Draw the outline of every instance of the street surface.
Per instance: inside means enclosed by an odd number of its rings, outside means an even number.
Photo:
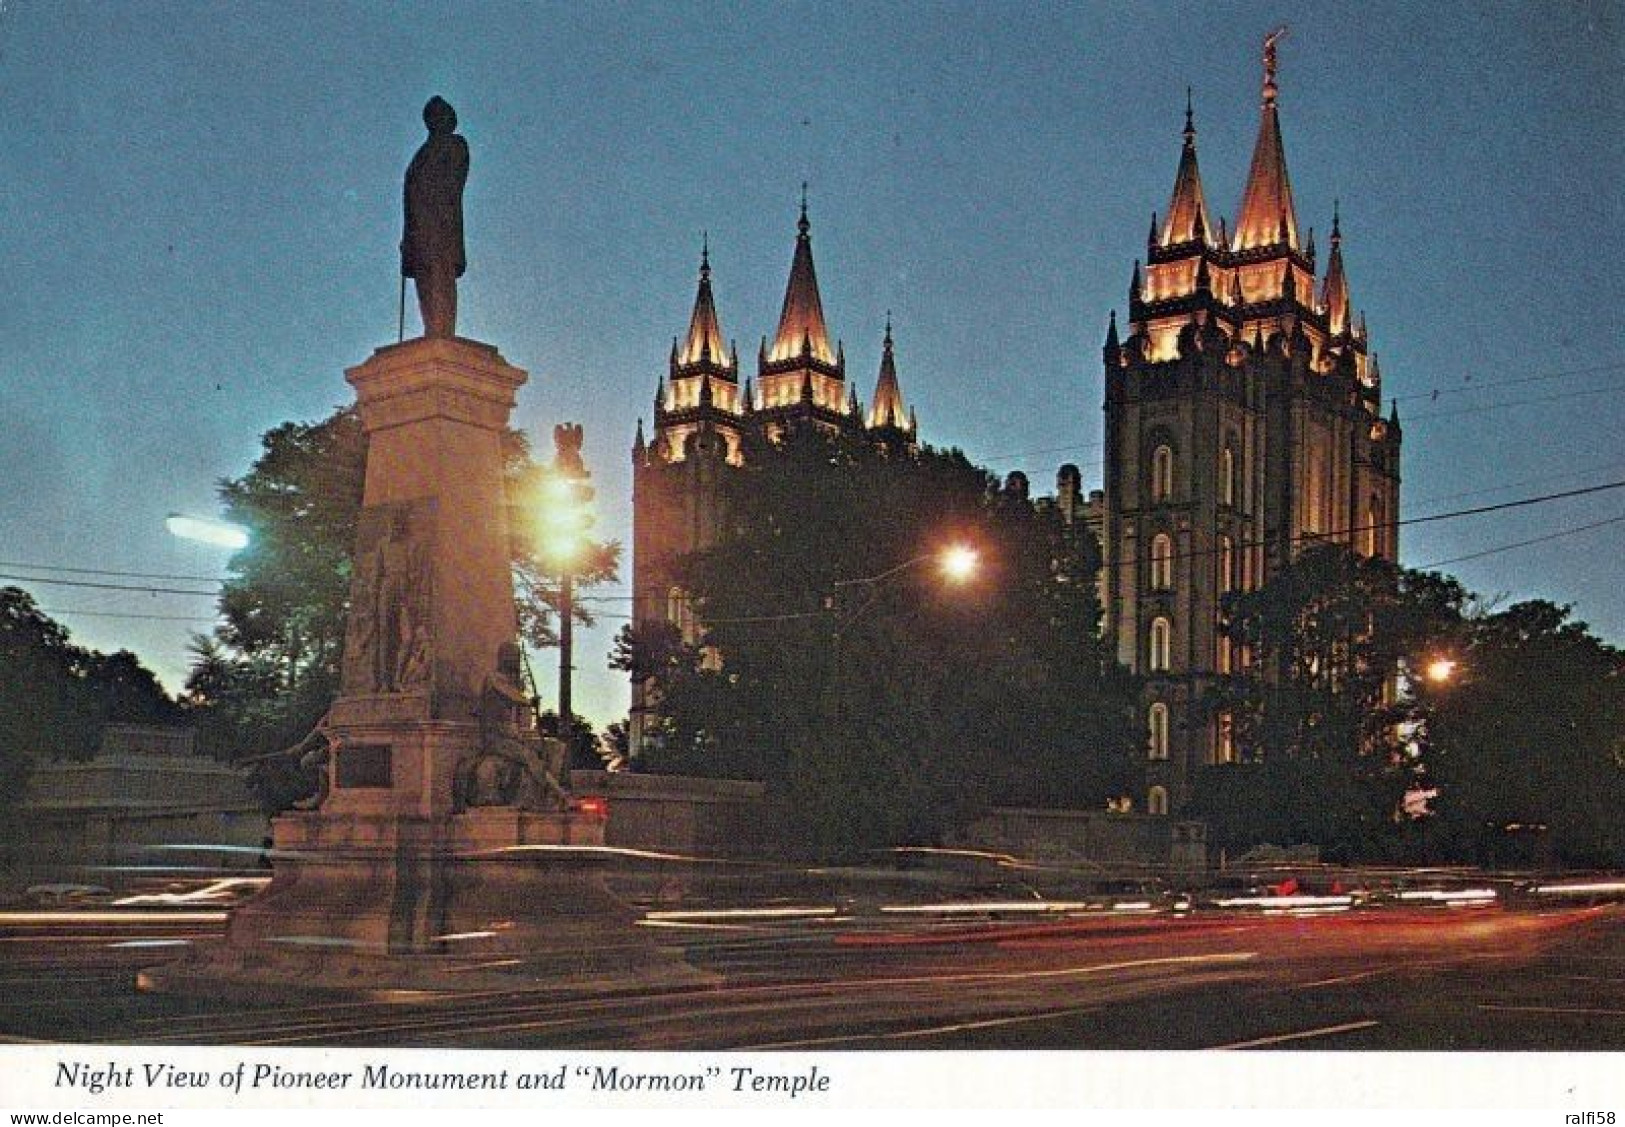
[[[719,979],[715,986],[674,991],[570,996],[547,990],[490,991],[435,997],[295,998],[274,1005],[145,995],[135,989],[135,971],[223,932],[230,899],[253,891],[196,881],[189,892],[127,901],[10,906],[0,914],[0,1040],[140,1044],[635,1049],[1252,1049],[1568,1050],[1625,1048],[1625,906],[1594,895],[1511,896],[1455,879],[1372,897],[1300,892],[1292,881],[1262,894],[1141,895],[1132,889],[1089,900],[1003,899],[1007,887],[962,900],[876,881],[860,895],[823,903],[811,898],[676,907],[646,899],[642,925]]]

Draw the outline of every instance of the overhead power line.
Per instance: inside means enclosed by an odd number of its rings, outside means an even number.
[[[41,613],[57,616],[163,621],[175,622],[214,623],[216,618],[191,615],[168,615],[84,610],[69,608],[40,608]]]
[[[1625,393],[1625,385],[1608,387],[1581,389],[1544,396],[1539,396],[1437,411],[1430,411],[1414,414],[1402,421],[1408,426],[1416,422],[1445,417],[1483,413],[1510,408],[1563,401],[1599,395]]]
[[[1555,540],[1608,526],[1625,522],[1625,514],[1603,520],[1557,530],[1546,534],[1424,564],[1418,565],[1417,570],[1426,570],[1447,565],[1474,560],[1524,547]]]
[[[1477,381],[1469,377],[1462,384],[1438,388],[1429,391],[1412,393],[1395,397],[1399,402],[1403,402],[1425,399],[1432,401],[1442,396],[1475,392],[1500,387],[1519,385],[1594,374],[1625,369],[1625,360],[1615,360],[1599,365],[1496,380]]]
[[[204,591],[156,586],[127,585],[78,580],[57,579],[0,573],[0,580],[76,588],[152,594],[167,594],[213,598],[218,597],[219,590]]]
[[[222,580],[220,576],[201,576],[184,574],[139,572],[26,562],[0,560],[0,567],[19,568],[28,570],[114,577],[119,578],[134,578],[219,584]]]
[[[1458,395],[1609,372],[1625,370],[1625,358],[1596,365],[1501,379],[1465,382],[1461,384],[1392,397],[1400,404],[1420,400],[1434,401],[1444,396]],[[1594,395],[1625,392],[1625,385],[1572,390],[1553,395],[1511,400],[1494,404],[1473,405],[1460,408],[1418,413],[1402,420],[1407,425],[1416,421],[1465,414],[1474,414],[1513,407],[1560,401]],[[990,462],[1015,461],[1044,454],[1093,451],[1104,446],[1103,440],[983,456]]]
[[[1322,532],[1297,534],[1287,539],[1289,545],[1332,542],[1339,538],[1371,531],[1459,519],[1543,504],[1625,488],[1625,479],[1603,484],[1479,506],[1407,518],[1389,522],[1359,524]],[[1221,548],[1193,549],[1163,557],[1171,562],[1220,555]],[[1148,550],[1115,562],[1115,566],[1126,570],[1151,560]],[[1271,541],[1263,539],[1250,539],[1233,542],[1229,549],[1237,551],[1269,546]]]

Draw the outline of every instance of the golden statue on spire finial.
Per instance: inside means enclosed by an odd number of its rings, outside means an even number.
[[[1275,79],[1278,64],[1277,59],[1277,43],[1288,34],[1288,25],[1281,25],[1265,36],[1263,57],[1265,74],[1263,89],[1265,105],[1274,105],[1278,88]]]

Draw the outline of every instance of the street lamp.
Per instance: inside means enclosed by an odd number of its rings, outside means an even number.
[[[952,585],[963,585],[974,577],[980,566],[980,554],[967,544],[955,543],[945,548],[921,554],[872,576],[836,581],[833,595],[826,599],[824,607],[833,617],[829,655],[830,671],[825,681],[824,700],[830,738],[834,738],[841,719],[839,683],[845,626],[859,617],[881,596],[881,589],[888,581],[920,565],[934,563],[939,574]],[[839,597],[850,589],[869,589],[869,597],[856,606],[842,608]]]
[[[853,587],[874,587],[910,569],[929,562],[936,562],[940,575],[956,585],[968,582],[978,571],[980,563],[979,552],[967,545],[957,543],[940,550],[921,554],[872,576],[836,581],[833,586],[837,592]]]
[[[596,521],[592,503],[596,491],[589,484],[590,475],[580,457],[581,428],[567,425],[555,429],[556,456],[543,481],[540,511],[540,550],[559,575],[559,737],[568,748],[573,725],[572,694],[573,629],[573,589],[576,574],[584,563],[590,546],[589,533]]]
[[[966,583],[977,573],[980,561],[976,550],[965,545],[955,544],[940,553],[939,566],[943,576],[953,583]]]
[[[1445,685],[1454,679],[1458,670],[1458,663],[1453,659],[1441,656],[1430,660],[1424,669],[1424,675],[1427,681],[1435,685]]]

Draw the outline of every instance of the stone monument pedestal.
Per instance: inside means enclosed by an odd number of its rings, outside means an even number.
[[[509,809],[481,809],[440,819],[296,812],[274,821],[275,874],[268,890],[233,911],[224,940],[197,946],[179,961],[139,972],[138,987],[146,991],[272,1001],[297,993],[401,998],[483,990],[577,993],[704,987],[716,978],[685,963],[679,952],[661,948],[636,922],[637,914],[611,893],[603,878],[615,855],[601,851],[602,819],[577,813],[542,814]]]
[[[322,729],[329,741],[328,784],[318,809],[285,815],[273,822],[274,874],[269,890],[234,911],[224,941],[197,947],[177,963],[141,972],[138,985],[148,990],[281,997],[293,990],[412,993],[488,989],[630,989],[704,985],[713,979],[657,946],[605,884],[602,819],[563,809],[560,792],[535,784],[543,769],[518,675],[517,624],[511,578],[501,436],[525,375],[490,346],[458,338],[428,338],[387,346],[347,373],[369,441],[357,536],[340,690]]]

